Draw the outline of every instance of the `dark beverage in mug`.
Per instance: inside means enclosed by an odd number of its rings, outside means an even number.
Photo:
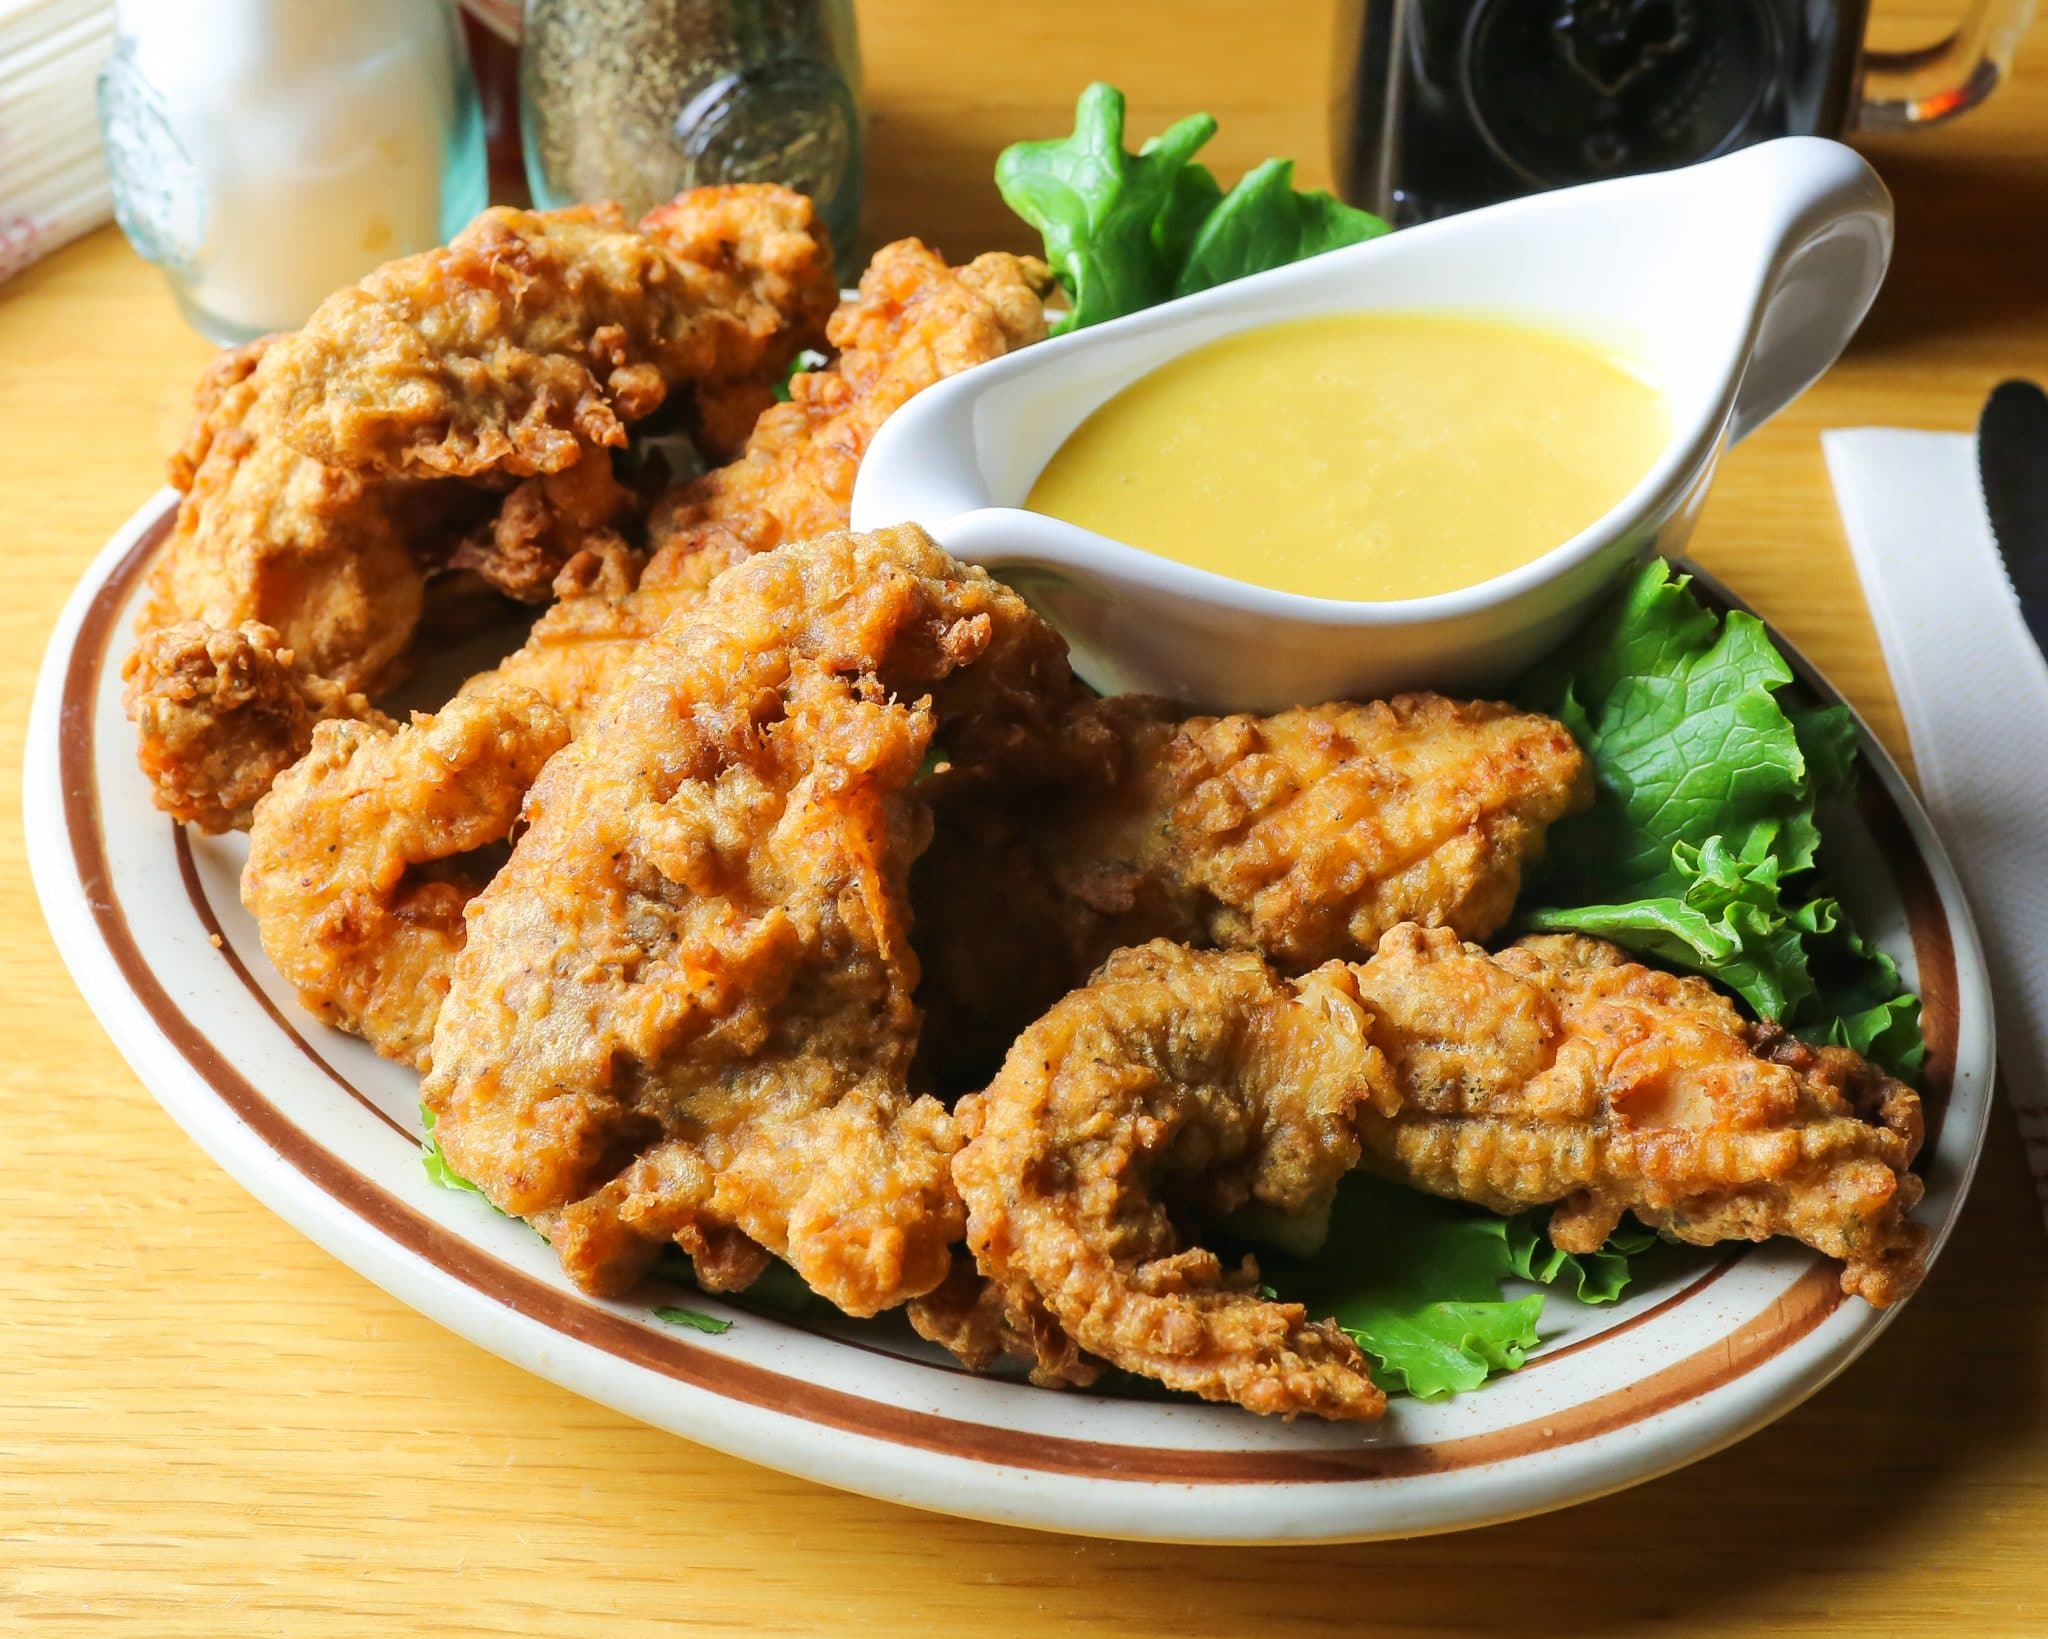
[[[2033,0],[1982,0],[1950,39],[1920,52],[1878,54],[1862,48],[1868,0],[1348,0],[1340,9],[1336,170],[1346,197],[1408,223],[1537,190],[1697,162],[1745,144],[1787,134],[1837,134],[1852,125],[1927,124],[1980,102],[2002,75]]]

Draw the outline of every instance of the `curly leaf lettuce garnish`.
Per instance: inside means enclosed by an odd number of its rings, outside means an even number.
[[[1198,113],[1179,121],[1132,153],[1124,147],[1125,98],[1116,88],[1098,82],[1082,92],[1071,136],[1011,145],[997,158],[996,181],[1007,204],[1042,234],[1047,259],[1072,303],[1053,328],[1063,330],[1093,324],[1385,233],[1387,223],[1321,192],[1294,190],[1291,161],[1269,160],[1245,175],[1228,193],[1193,156],[1217,130],[1213,116]]]
[[[1477,1388],[1490,1376],[1519,1368],[1536,1345],[1546,1297],[1539,1291],[1510,1299],[1502,1290],[1510,1278],[1570,1290],[1582,1303],[1614,1302],[1630,1281],[1630,1259],[1651,1246],[1654,1236],[1633,1226],[1619,1230],[1602,1251],[1579,1258],[1553,1247],[1540,1229],[1548,1208],[1506,1219],[1470,1206],[1443,1201],[1370,1176],[1354,1175],[1340,1192],[1324,1249],[1312,1260],[1262,1259],[1277,1295],[1307,1304],[1312,1315],[1332,1317],[1374,1362],[1373,1378],[1384,1389],[1430,1401]]]
[[[419,1110],[423,1131],[421,1154],[422,1165],[431,1181],[443,1187],[460,1191],[482,1194],[480,1186],[456,1173],[447,1161],[434,1135],[436,1116],[432,1109],[421,1103]]]
[[[1813,1039],[1853,1047],[1896,1074],[1911,1076],[1924,1055],[1917,1004],[1890,959],[1858,936],[1837,903],[1812,888],[1820,837],[1816,803],[1847,792],[1853,776],[1856,728],[1845,707],[1790,709],[1780,694],[1794,679],[1758,619],[1738,611],[1718,619],[1660,559],[1646,566],[1561,655],[1532,674],[1520,692],[1522,700],[1561,718],[1593,764],[1598,798],[1590,811],[1555,828],[1545,866],[1526,892],[1522,922],[1531,929],[1587,932],[1673,968],[1705,974],[1738,994],[1759,1015]]]
[[[710,1316],[699,1311],[679,1306],[657,1306],[651,1311],[656,1318],[670,1325],[691,1329],[710,1335],[718,1335],[730,1330],[734,1322]]]

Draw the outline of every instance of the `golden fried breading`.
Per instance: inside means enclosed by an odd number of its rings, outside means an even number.
[[[448,557],[449,569],[471,571],[493,590],[524,603],[548,602],[563,568],[586,552],[624,553],[633,550],[627,534],[644,510],[644,499],[616,477],[609,451],[592,448],[566,469],[522,480],[506,493],[493,516],[461,540]]]
[[[506,498],[488,538],[465,543],[454,562],[509,576],[523,559],[522,498],[532,497],[539,508],[540,569],[571,541],[579,547],[553,579],[558,601],[538,619],[522,649],[465,684],[460,698],[473,704],[501,694],[507,698],[508,734],[521,732],[527,693],[537,694],[579,732],[643,641],[697,601],[731,559],[726,551],[688,549],[659,554],[650,566],[610,524],[618,487],[601,450],[566,471],[526,480]],[[905,285],[913,270],[896,257],[880,263],[891,271],[843,309],[834,330],[855,345],[817,375],[837,377],[842,368],[866,386],[859,393],[798,385],[800,402],[840,404],[840,413],[802,422],[797,434],[781,422],[762,429],[762,438],[799,472],[802,440],[832,446],[836,464],[851,439],[856,457],[870,431],[868,389],[881,382],[891,403],[935,379],[925,372],[939,365],[931,340],[917,325],[892,330],[890,320],[943,310],[970,318],[943,354],[945,367],[964,367],[1007,335],[1031,333],[1020,315],[990,306],[960,282],[966,275],[925,255],[913,267],[930,291]],[[348,984],[338,968],[324,969],[317,986],[322,1016],[379,1044],[397,1042],[408,1059],[416,1054],[414,1022],[428,1035],[446,976],[427,974],[423,957],[415,967],[417,1017],[401,1032],[347,1012],[357,998],[374,1003],[384,990],[375,970]],[[846,496],[829,503],[792,485],[732,485],[700,496],[701,513],[736,524],[726,544],[778,538],[782,526],[764,516],[742,521],[740,511],[797,501],[806,518],[844,525]],[[264,763],[246,795],[250,802],[310,743],[311,719],[277,738],[291,750]],[[389,884],[336,882],[334,889],[381,903]],[[262,928],[277,896],[245,896]],[[282,947],[297,935],[283,926],[264,930],[266,940]],[[1004,281],[985,269],[978,284],[1004,293]],[[462,934],[458,920],[443,946],[451,960]],[[518,813],[515,802],[502,805],[505,837]],[[399,742],[422,731],[406,725],[395,732]]]
[[[775,372],[805,346],[836,299],[829,249],[808,198],[780,187],[735,184],[656,208],[637,229],[609,202],[545,212],[499,207],[486,211],[446,246],[386,264],[321,304],[301,331],[276,343],[269,368],[281,399],[281,432],[295,447],[327,465],[399,475],[472,476],[492,471],[526,476],[564,470],[586,446],[623,446],[626,424],[649,415],[678,384]]]
[[[943,1348],[971,1370],[986,1372],[1008,1357],[1029,1363],[1031,1381],[1042,1388],[1087,1387],[1097,1381],[1107,1364],[1079,1348],[1029,1292],[1008,1290],[979,1272],[972,1257],[956,1252],[951,1270],[942,1285],[906,1305],[905,1316],[918,1335]]]
[[[1196,953],[1163,941],[1114,954],[1087,986],[1066,996],[1020,1037],[986,1092],[963,1099],[957,1115],[965,1140],[952,1171],[967,1209],[967,1244],[1001,1295],[1007,1322],[1042,1316],[1087,1353],[1171,1387],[1267,1414],[1372,1420],[1385,1408],[1358,1349],[1330,1320],[1311,1320],[1301,1305],[1259,1297],[1256,1264],[1230,1270],[1176,1227],[1168,1209],[1211,1222],[1250,1210],[1266,1222],[1289,1222],[1294,1242],[1319,1241],[1339,1182],[1360,1158],[1353,1122],[1364,1107],[1390,1117],[1398,1103],[1350,970],[1335,962],[1297,981],[1281,981],[1254,955]]]
[[[1373,1010],[1372,1040],[1388,1055],[1402,1098],[1398,1114],[1362,1116],[1359,1133],[1372,1163],[1412,1186],[1507,1213],[1556,1201],[1550,1237],[1568,1252],[1597,1250],[1626,1210],[1672,1238],[1700,1245],[1786,1235],[1845,1263],[1843,1289],[1882,1307],[1909,1294],[1922,1276],[1929,1235],[1906,1217],[1924,1191],[1909,1169],[1923,1135],[1918,1097],[1848,1050],[1811,1047],[1770,1026],[1752,1024],[1702,978],[1675,976],[1634,963],[1612,945],[1576,936],[1531,937],[1493,957],[1447,930],[1395,928],[1358,972],[1359,990]]]
[[[424,537],[456,527],[489,507],[490,499],[458,487],[397,482],[330,470],[298,454],[275,436],[275,401],[264,394],[261,367],[276,337],[221,354],[200,382],[193,428],[170,463],[172,479],[187,490],[172,531],[152,565],[137,626],[143,640],[124,665],[127,710],[138,727],[140,760],[161,808],[212,833],[247,824],[250,808],[277,773],[305,752],[315,721],[367,711],[367,694],[389,681],[421,615],[425,578],[415,550]]]
[[[823,368],[793,377],[790,401],[761,415],[738,462],[703,474],[665,497],[649,524],[653,558],[643,566],[627,552],[601,551],[570,561],[555,585],[557,600],[535,625],[523,649],[468,686],[471,693],[508,685],[533,689],[574,720],[601,694],[639,643],[701,596],[718,572],[752,552],[847,526],[854,472],[875,430],[902,402],[936,381],[1044,335],[1044,268],[1028,259],[992,254],[956,270],[913,240],[878,251],[856,294],[835,312],[827,332],[841,353]]]
[[[310,748],[316,724],[335,718],[387,723],[362,694],[304,668],[276,630],[253,621],[229,628],[180,622],[144,632],[124,665],[124,707],[138,730],[138,760],[159,808],[210,833],[248,827],[255,805],[276,779]]]
[[[324,721],[314,732],[308,754],[283,773],[255,808],[240,892],[256,921],[266,953],[307,1009],[328,1023],[360,1035],[384,1055],[423,1068],[451,961],[463,942],[463,908],[488,879],[527,791],[547,759],[568,742],[568,728],[548,703],[529,693],[507,694],[486,702],[457,699],[431,717],[415,717],[407,728],[353,721]]]
[[[1843,1263],[1842,1288],[1881,1307],[1910,1295],[1923,1273],[1929,1235],[1907,1217],[1924,1190],[1909,1168],[1923,1136],[1918,1096],[1850,1051],[1800,1043],[1773,1026],[1752,1024],[1704,980],[1650,970],[1608,944],[1576,936],[1535,936],[1493,956],[1445,928],[1394,927],[1365,963],[1328,962],[1300,980],[1280,980],[1256,955],[1197,952],[1162,941],[1119,953],[1020,1037],[987,1090],[958,1105],[963,1146],[953,1165],[981,1285],[959,1270],[912,1314],[919,1331],[979,1370],[1006,1353],[1035,1361],[1034,1382],[1060,1381],[1061,1344],[1173,1386],[1260,1410],[1372,1417],[1380,1407],[1355,1353],[1332,1327],[1251,1294],[1257,1272],[1227,1273],[1213,1254],[1185,1244],[1167,1206],[1314,1251],[1339,1178],[1360,1160],[1415,1188],[1505,1213],[1554,1204],[1549,1236],[1564,1251],[1595,1252],[1628,1211],[1671,1238],[1698,1244],[1789,1236]]]
[[[989,1069],[1019,1029],[1118,947],[1156,938],[1260,953],[1289,973],[1369,952],[1389,927],[1411,920],[1485,938],[1508,920],[1526,862],[1540,856],[1547,828],[1591,797],[1586,759],[1561,723],[1504,705],[1415,694],[1391,700],[1177,722],[1161,702],[1125,698],[1090,703],[1061,738],[1075,764],[1053,791],[1021,800],[1011,785],[1014,754],[976,758],[949,744],[957,765],[933,782],[937,835],[913,882],[932,1036],[926,1058],[945,1085],[968,1085]]]
[[[857,299],[840,306],[826,330],[838,357],[828,368],[792,378],[789,401],[762,413],[739,460],[708,472],[663,500],[649,522],[657,563],[708,550],[734,557],[846,526],[856,469],[877,428],[913,395],[940,380],[1042,338],[1047,330],[1042,297],[1052,287],[1049,269],[1036,259],[991,252],[956,270],[915,238],[883,246],[862,276]]]
[[[735,1235],[786,1259],[812,1287],[850,1313],[872,1314],[940,1284],[961,1222],[947,1167],[955,1140],[945,1107],[907,1092],[917,968],[905,934],[909,866],[928,838],[929,816],[913,785],[935,731],[985,715],[1028,714],[1074,689],[1062,642],[1010,592],[907,527],[873,536],[833,535],[749,559],[720,577],[700,604],[645,645],[603,711],[540,775],[510,860],[472,905],[422,1092],[448,1160],[502,1208],[540,1222],[580,1284],[604,1292],[628,1286],[670,1241],[705,1261],[699,1279],[743,1280],[752,1270]]]
[[[147,631],[187,619],[225,628],[253,621],[274,627],[308,670],[357,690],[372,687],[391,672],[420,613],[423,579],[418,548],[423,537],[487,513],[492,498],[462,487],[391,481],[327,468],[304,457],[277,438],[278,404],[268,387],[268,366],[283,338],[272,336],[224,353],[209,366],[195,394],[195,423],[169,464],[172,478],[185,492],[172,533],[152,565],[139,627]]]
[[[753,378],[734,383],[702,383],[693,392],[688,429],[693,446],[706,464],[719,467],[741,457],[761,418],[780,401],[774,386]]]
[[[129,708],[141,730],[141,759],[162,808],[211,832],[246,824],[254,800],[309,746],[311,726],[325,716],[360,715],[369,696],[395,681],[421,616],[426,576],[454,558],[502,592],[528,599],[544,598],[561,567],[583,551],[625,551],[642,504],[613,477],[608,450],[594,445],[557,451],[570,465],[514,487],[509,476],[476,483],[392,477],[323,464],[284,441],[287,366],[304,351],[298,338],[271,337],[221,356],[200,382],[193,428],[171,462],[172,481],[187,491],[174,531],[153,566],[139,627],[145,641],[127,666]],[[698,189],[658,211],[662,249],[648,239],[646,257],[696,268],[686,281],[747,287],[749,327],[779,313],[773,333],[747,350],[774,371],[815,339],[830,296],[829,253],[781,189]],[[153,635],[194,622],[210,630],[159,639]],[[208,656],[219,662],[217,683],[204,681]],[[245,638],[254,626],[276,634],[264,641]]]

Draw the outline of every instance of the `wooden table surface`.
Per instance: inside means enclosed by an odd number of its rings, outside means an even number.
[[[21,736],[31,678],[59,604],[100,543],[153,487],[205,346],[183,328],[160,281],[109,228],[0,287],[0,952],[0,1237],[0,1631],[166,1635],[646,1633],[1218,1633],[2048,1633],[2048,1255],[2004,1112],[1954,1243],[1914,1304],[1846,1377],[1761,1436],[1671,1478],[1573,1511],[1463,1536],[1330,1549],[1207,1551],[1067,1539],[926,1516],[779,1476],[644,1428],[500,1363],[396,1303],[266,1214],[172,1126],[116,1055],[58,962],[30,890],[19,827]],[[1935,133],[1865,144],[1897,195],[1900,237],[1891,281],[1853,351],[1818,389],[1729,458],[1696,542],[1700,557],[1781,624],[1899,746],[1898,721],[1824,477],[1819,429],[1871,422],[1960,430],[2003,375],[2048,376],[2048,31],[2034,33],[2012,87],[1978,115]],[[1226,174],[1278,152],[1321,181],[1328,12],[1321,2],[1254,8],[1218,0],[1053,1],[998,11],[945,0],[862,0],[872,111],[869,238],[920,232],[957,256],[1024,239],[987,180],[1003,141],[1065,130],[1072,93],[1096,76],[1129,88],[1137,131],[1203,106],[1223,120],[1211,160]],[[1946,6],[1886,10],[1885,23],[1924,29]]]

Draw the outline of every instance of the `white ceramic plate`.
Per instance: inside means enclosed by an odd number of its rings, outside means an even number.
[[[176,501],[167,491],[129,522],[88,572],[54,633],[34,704],[25,777],[27,831],[35,882],[61,950],[90,1004],[139,1076],[190,1135],[270,1208],[374,1282],[485,1348],[588,1397],[712,1447],[848,1489],[937,1510],[1066,1531],[1151,1539],[1282,1542],[1406,1535],[1483,1523],[1559,1506],[1655,1476],[1749,1434],[1817,1389],[1869,1344],[1889,1317],[1839,1295],[1834,1266],[1790,1244],[1699,1253],[1615,1307],[1595,1310],[1551,1296],[1544,1348],[1523,1371],[1439,1406],[1398,1399],[1376,1427],[1287,1424],[1200,1404],[1045,1391],[963,1373],[894,1324],[814,1323],[744,1311],[692,1294],[690,1306],[734,1320],[720,1336],[669,1328],[640,1303],[600,1302],[576,1292],[531,1230],[427,1179],[418,1160],[415,1076],[305,1017],[267,965],[235,891],[242,839],[189,836],[150,806],[120,703],[120,671],[144,559]],[[1928,1005],[1930,1124],[1923,1216],[1944,1241],[1982,1144],[1994,1050],[1982,958],[1950,865],[1904,782],[1867,735],[1865,792],[1847,832],[1846,897],[1917,982]]]

